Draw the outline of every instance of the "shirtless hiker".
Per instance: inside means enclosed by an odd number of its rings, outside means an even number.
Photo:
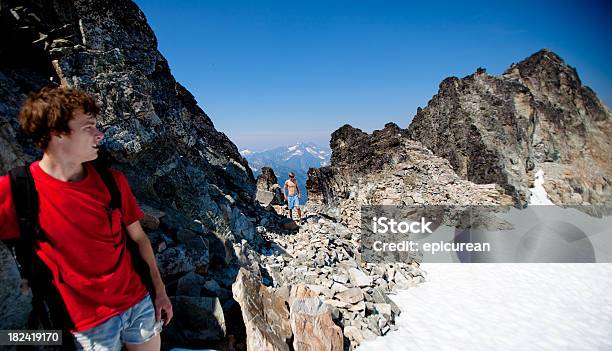
[[[301,210],[299,206],[299,199],[301,196],[297,181],[293,172],[288,173],[289,178],[285,182],[283,188],[284,199],[288,202],[289,217],[293,220],[292,211],[294,207],[297,209],[299,223],[302,224],[302,219]],[[286,190],[288,187],[288,197],[286,191]]]

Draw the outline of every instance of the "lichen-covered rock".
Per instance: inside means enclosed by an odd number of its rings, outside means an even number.
[[[541,169],[545,175],[544,187],[552,201],[557,204],[584,205],[610,204],[612,200],[612,164],[609,156],[612,151],[612,115],[608,107],[600,101],[592,90],[582,84],[575,69],[567,65],[559,56],[548,50],[541,50],[521,62],[514,64],[499,77],[488,75],[484,69],[464,78],[449,77],[441,83],[439,91],[423,110],[419,108],[408,129],[408,134],[438,155],[447,159],[459,176],[479,184],[494,183],[501,185],[507,193],[513,196],[517,205],[526,205],[530,195],[529,189],[536,173]]]

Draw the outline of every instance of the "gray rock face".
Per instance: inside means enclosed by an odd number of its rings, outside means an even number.
[[[437,155],[448,159],[454,170],[463,178],[479,184],[494,183],[501,185],[518,205],[524,205],[530,196],[529,188],[536,172],[542,168],[545,175],[544,187],[552,201],[558,204],[609,204],[612,200],[612,163],[608,160],[612,147],[610,136],[612,129],[612,113],[598,98],[593,91],[582,84],[575,69],[565,64],[559,56],[547,50],[541,50],[518,64],[514,64],[499,77],[490,76],[482,68],[472,75],[459,79],[451,76],[442,82],[438,93],[429,102],[426,108],[419,109],[408,129],[408,135],[430,149]]]
[[[3,317],[0,320],[0,328],[3,330],[26,329],[28,317],[31,309],[31,293],[21,291],[20,287],[21,279],[13,257],[9,249],[0,241],[0,280],[3,282],[0,286],[0,315]]]

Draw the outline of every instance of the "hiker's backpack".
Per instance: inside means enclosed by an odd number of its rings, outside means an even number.
[[[69,315],[59,292],[53,283],[51,272],[35,252],[35,241],[48,241],[40,227],[38,215],[39,209],[39,198],[29,166],[17,167],[9,171],[11,186],[11,192],[20,231],[19,239],[6,243],[14,248],[15,257],[19,265],[22,278],[27,279],[32,291],[32,310],[28,319],[28,329],[62,330],[63,349],[75,349],[70,330],[74,329],[74,324]],[[142,280],[153,300],[155,299],[154,291],[148,265],[142,258],[139,252],[138,244],[132,240],[122,222],[122,231],[136,271]],[[121,194],[108,166],[100,162],[93,162],[94,167],[102,179],[111,196],[111,200],[107,210],[110,214],[115,209],[121,210]]]

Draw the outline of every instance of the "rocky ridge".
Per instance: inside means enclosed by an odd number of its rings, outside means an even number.
[[[519,207],[526,205],[530,194],[529,190],[536,172],[543,169],[545,176],[544,186],[553,203],[564,205],[609,205],[612,201],[612,165],[610,161],[612,118],[609,108],[602,103],[591,89],[583,85],[575,69],[569,66],[555,53],[544,49],[511,67],[498,77],[489,75],[481,68],[473,74],[463,78],[450,77],[443,81],[438,92],[423,109],[419,108],[408,129],[408,134],[412,139],[419,140],[436,155],[447,159],[459,176],[478,184],[495,183],[501,185]]]
[[[357,228],[360,224],[360,205],[421,205],[425,204],[448,205],[507,205],[512,203],[512,199],[503,193],[502,189],[495,184],[475,184],[460,178],[453,170],[447,160],[436,156],[419,142],[410,139],[408,131],[388,122],[384,129],[368,134],[356,128],[346,125],[333,132],[330,144],[333,150],[330,166],[309,170],[308,188],[310,200],[308,207],[311,211],[324,214],[352,228]]]

